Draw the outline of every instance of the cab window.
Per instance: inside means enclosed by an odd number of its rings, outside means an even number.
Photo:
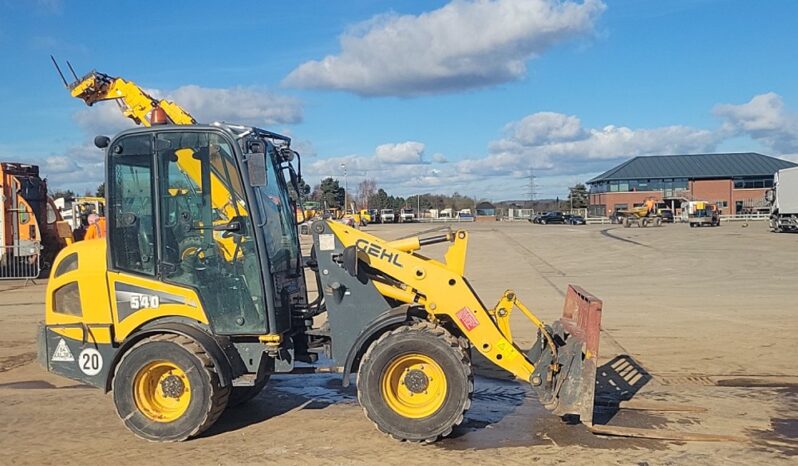
[[[109,162],[109,200],[112,204],[109,214],[109,240],[112,265],[114,269],[149,275],[155,275],[155,236],[154,210],[152,188],[152,159],[150,135],[132,135],[118,139],[111,148]]]

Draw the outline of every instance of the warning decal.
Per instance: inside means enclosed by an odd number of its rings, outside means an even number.
[[[335,249],[335,243],[333,234],[320,234],[319,237],[319,251],[331,251]]]
[[[465,307],[456,313],[456,316],[466,330],[470,331],[479,325],[479,322],[475,315],[466,307]]]
[[[51,360],[58,362],[71,362],[75,361],[74,357],[63,338],[61,338],[52,356]]]

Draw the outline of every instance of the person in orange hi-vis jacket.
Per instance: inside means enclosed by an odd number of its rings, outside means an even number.
[[[103,239],[106,235],[106,222],[104,217],[101,217],[96,214],[90,214],[87,219],[89,224],[85,235],[84,240],[99,239]]]

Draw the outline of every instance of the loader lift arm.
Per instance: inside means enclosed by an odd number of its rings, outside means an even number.
[[[387,241],[335,222],[326,222],[325,231],[331,231],[345,250],[336,260],[350,274],[365,275],[381,295],[394,300],[397,305],[408,305],[422,308],[430,322],[450,328],[470,341],[471,345],[493,363],[532,385],[547,408],[560,415],[577,414],[584,423],[592,423],[596,365],[601,309],[601,301],[578,287],[569,286],[563,317],[550,325],[544,323],[519,299],[514,291],[508,289],[493,308],[485,306],[463,275],[469,234],[462,230],[424,238],[416,237]],[[514,341],[510,327],[510,315],[514,308],[518,308],[537,329],[537,341],[526,355]],[[442,262],[418,254],[421,247],[437,243],[451,243]],[[335,287],[336,283],[328,283],[326,288]]]

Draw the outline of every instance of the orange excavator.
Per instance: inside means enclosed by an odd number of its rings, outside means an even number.
[[[35,165],[11,162],[0,162],[0,178],[3,209],[0,218],[0,278],[35,278],[43,270],[47,269],[57,254],[72,238],[69,226],[63,221],[52,199],[48,196],[47,181],[39,176],[39,167]]]

